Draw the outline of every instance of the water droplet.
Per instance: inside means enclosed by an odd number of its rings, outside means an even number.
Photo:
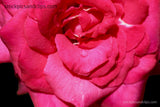
[[[86,50],[82,50],[81,53],[82,56],[85,57],[89,54],[88,53]]]

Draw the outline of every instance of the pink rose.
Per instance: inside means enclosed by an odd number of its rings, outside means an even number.
[[[29,0],[17,1],[1,0],[0,9],[0,36],[2,40],[0,43],[0,62],[10,62],[14,64],[15,74],[20,78],[18,94],[29,93],[33,102],[36,107],[43,107],[47,105],[50,107],[65,107],[69,106],[84,107],[92,106],[113,107],[129,107],[138,106],[140,103],[127,103],[130,101],[142,101],[146,80],[150,74],[158,74],[158,72],[151,72],[158,61],[160,34],[160,4],[159,0],[79,0]]]

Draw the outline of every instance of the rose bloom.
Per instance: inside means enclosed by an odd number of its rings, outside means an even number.
[[[0,7],[0,63],[9,62],[13,64],[15,70],[15,74],[19,79],[19,87],[17,94],[22,94],[29,93],[35,107],[116,107],[134,107],[139,106],[140,103],[135,103],[142,101],[146,82],[149,76],[155,74],[159,74],[160,69],[158,63],[159,58],[160,24],[160,0],[19,0],[0,0]]]

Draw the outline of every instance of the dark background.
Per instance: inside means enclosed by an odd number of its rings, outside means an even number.
[[[16,77],[14,76],[14,72],[12,64],[8,63],[4,63],[6,64],[0,64],[1,80],[1,96],[0,94],[1,99],[0,102],[1,100],[0,106],[3,107],[33,107],[32,101],[31,100],[28,94],[19,96],[16,95],[16,92],[18,88],[18,81]],[[144,101],[157,101],[157,104],[151,104],[149,107],[158,107],[158,105],[160,102],[160,75],[155,75],[157,76],[153,76],[149,77],[149,78],[147,82],[144,98]],[[141,104],[141,106],[139,107],[148,107],[148,105],[149,104]]]

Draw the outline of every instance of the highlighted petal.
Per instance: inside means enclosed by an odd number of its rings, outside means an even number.
[[[46,66],[44,70],[45,71],[44,73],[48,82],[51,86],[54,91],[55,95],[60,98],[64,101],[65,101],[69,102],[73,104],[77,107],[86,107],[88,106],[103,96],[107,95],[115,89],[116,89],[116,87],[112,88],[107,88],[101,89],[91,83],[87,80],[84,80],[79,78],[72,75],[71,74],[64,66],[59,57],[57,53],[55,54],[53,54],[49,55]],[[78,93],[77,91],[78,89]]]
[[[55,40],[56,40],[56,44],[58,52],[59,55],[62,60],[67,67],[74,72],[79,74],[81,75],[85,75],[85,76],[89,74],[92,70],[101,64],[107,61],[109,56],[111,55],[112,49],[112,37],[110,37],[107,39],[102,41],[96,48],[88,50],[82,49],[78,47],[73,45],[65,36],[66,35],[57,34]]]
[[[7,48],[4,44],[0,38],[0,63],[3,63],[10,62],[10,56],[9,52]]]

